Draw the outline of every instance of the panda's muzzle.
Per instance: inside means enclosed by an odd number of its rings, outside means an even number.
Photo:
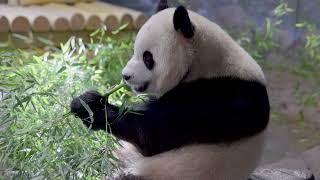
[[[149,82],[145,82],[145,83],[142,84],[144,85],[137,87],[135,87],[134,90],[138,92],[142,92],[146,91],[149,85]]]

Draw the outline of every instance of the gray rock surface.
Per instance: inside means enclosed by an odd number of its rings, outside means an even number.
[[[273,169],[279,169],[283,168],[290,169],[299,170],[303,171],[308,170],[307,166],[305,162],[301,157],[296,157],[298,158],[289,158],[283,159],[275,163],[274,163],[264,166],[264,168]]]
[[[303,171],[288,169],[271,169],[265,168],[267,169],[258,169],[253,173],[249,179],[250,180],[314,180],[314,177],[310,171]]]
[[[320,145],[313,148],[302,153],[300,156],[292,158],[286,158],[274,163],[273,163],[257,168],[254,172],[250,177],[249,180],[316,180],[320,179]]]
[[[310,169],[314,175],[316,180],[320,179],[320,145],[306,151],[302,154],[302,158],[303,158],[306,164],[308,169]]]

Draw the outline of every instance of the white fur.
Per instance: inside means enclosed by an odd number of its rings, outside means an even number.
[[[255,136],[229,145],[207,145],[203,144],[195,145],[190,145],[179,149],[173,150],[151,157],[143,157],[136,151],[134,147],[127,144],[118,152],[118,155],[124,164],[127,173],[143,177],[147,179],[156,180],[160,179],[169,180],[178,180],[176,179],[190,180],[246,180],[251,172],[255,169],[260,159],[262,150],[264,146],[265,132],[263,132]]]
[[[185,81],[190,81],[202,78],[207,78],[228,76],[241,78],[247,80],[254,80],[265,84],[265,79],[261,69],[248,53],[244,50],[223,31],[219,26],[203,17],[189,10],[189,15],[192,22],[195,26],[195,36],[191,39],[186,39],[179,33],[174,30],[173,21],[174,8],[170,8],[162,11],[152,17],[146,22],[137,35],[134,47],[134,54],[131,59],[123,70],[123,74],[128,74],[134,76],[127,83],[134,88],[140,86],[149,80],[150,85],[146,92],[155,94],[161,96],[168,91],[177,85],[189,68],[191,73]],[[185,179],[183,180],[194,179],[237,180],[246,179],[258,163],[263,148],[264,140],[264,131],[260,134],[228,145],[224,144],[196,144],[173,150],[150,157],[143,157],[132,147],[126,146],[118,152],[118,155],[126,167],[125,171],[152,179]],[[155,62],[155,66],[152,71],[148,70],[143,63],[142,58],[142,53],[147,50],[152,52]]]

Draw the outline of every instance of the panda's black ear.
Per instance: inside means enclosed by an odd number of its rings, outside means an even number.
[[[160,0],[157,7],[157,12],[161,11],[168,8],[169,7],[168,4],[167,0]]]
[[[182,6],[178,6],[180,7],[177,7],[174,13],[173,20],[173,22],[175,30],[181,33],[182,33],[185,38],[192,38],[194,35],[195,28],[194,27],[189,17],[189,16],[188,12],[186,8]]]

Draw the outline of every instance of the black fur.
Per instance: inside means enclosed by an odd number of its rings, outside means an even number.
[[[194,34],[195,29],[189,17],[188,12],[186,8],[182,6],[178,6],[180,7],[177,7],[174,13],[173,22],[175,30],[182,33],[185,38],[191,38],[195,35]]]
[[[168,4],[167,0],[160,0],[157,7],[157,12],[161,11],[168,8],[169,7]]]
[[[130,142],[136,145],[144,156],[150,156],[189,144],[196,143],[230,143],[248,137],[252,136],[264,130],[268,124],[270,107],[267,92],[265,86],[257,82],[241,80],[236,78],[225,77],[223,78],[203,79],[188,83],[182,83],[158,99],[145,104],[142,109],[136,110],[139,114],[129,112],[117,120],[114,119],[117,115],[117,107],[107,104],[108,114],[108,119],[113,134],[119,138]],[[104,123],[99,123],[105,121],[104,119],[96,119],[99,124],[93,126],[101,129],[105,129]],[[99,111],[93,113],[100,114],[105,112],[99,108],[93,108]],[[100,115],[96,118],[103,118],[104,116]],[[97,99],[102,98],[97,95]],[[100,100],[96,100],[98,105]],[[86,93],[82,96],[87,96]],[[77,109],[72,112],[77,112]]]
[[[155,63],[153,57],[152,53],[149,51],[145,51],[143,54],[143,61],[148,70],[150,70],[150,72],[153,68]]]
[[[105,129],[106,125],[106,123],[105,116],[106,118],[105,112],[107,112],[107,117],[111,119],[116,119],[118,116],[118,109],[117,107],[108,105],[106,97],[102,96],[96,91],[91,90],[73,99],[70,106],[71,106],[71,112],[81,119],[86,126],[89,127],[94,130]],[[84,101],[84,103],[88,105],[93,113],[93,117],[92,115],[91,119],[89,113],[80,101],[80,99]],[[107,111],[105,111],[106,106],[107,107]]]

